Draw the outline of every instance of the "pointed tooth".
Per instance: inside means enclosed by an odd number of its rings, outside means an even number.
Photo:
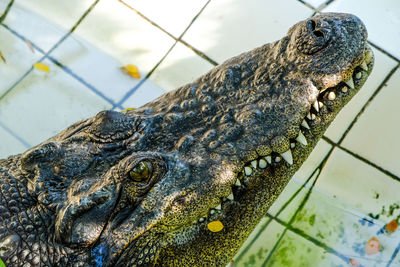
[[[362,76],[361,72],[357,72],[359,73],[355,73],[357,74],[355,75],[357,79],[360,79]]]
[[[221,203],[214,208],[217,210],[221,210]]]
[[[258,161],[254,160],[250,162],[252,163],[251,164],[253,167],[254,168],[256,169],[257,167],[257,162]]]
[[[336,96],[335,92],[331,91],[328,95],[328,99],[330,100],[334,100],[336,97]]]
[[[215,214],[215,210],[213,209],[211,209],[210,212],[211,215]]]
[[[227,199],[232,200],[234,200],[234,197],[232,192],[227,198]]]
[[[310,128],[306,121],[304,120],[303,120],[301,125],[307,129],[311,129]]]
[[[241,186],[240,180],[238,179],[236,179],[235,185],[237,186]]]
[[[319,102],[317,101],[316,100],[313,104],[314,107],[317,112],[319,112]]]
[[[345,93],[348,91],[348,87],[344,86],[344,88],[343,86],[341,90],[344,94]]]
[[[295,143],[291,143],[290,146],[290,148],[294,148],[295,147]]]
[[[299,130],[299,134],[297,138],[296,139],[298,142],[305,146],[308,144],[306,139],[302,132],[300,131]]]
[[[204,223],[205,219],[206,218],[203,217],[199,218],[198,222],[202,223],[203,221]]]
[[[315,114],[311,114],[311,120],[313,120],[317,117],[316,116]]]
[[[272,161],[272,157],[271,156],[268,156],[264,157],[266,161],[267,161],[270,165]]]
[[[322,108],[324,105],[322,102],[318,102],[319,108]]]
[[[280,162],[281,161],[281,157],[277,156],[275,159],[275,162]]]
[[[290,149],[285,152],[280,154],[285,161],[291,165],[293,165],[293,159],[292,154]]]
[[[311,120],[311,116],[310,111],[306,117]]]
[[[348,81],[344,82],[351,88],[354,89],[355,85],[354,87],[354,82],[352,76]]]
[[[245,168],[244,166],[245,174],[246,176],[250,176],[252,173],[252,169],[250,167],[246,166]]]
[[[263,169],[267,167],[267,163],[264,159],[260,159],[259,162],[259,166],[262,170]]]
[[[368,67],[365,61],[363,62],[362,62],[360,66],[363,70],[368,71]]]

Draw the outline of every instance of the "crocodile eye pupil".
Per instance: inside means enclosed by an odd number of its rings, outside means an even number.
[[[129,175],[132,180],[136,182],[147,182],[149,179],[152,173],[151,174],[152,167],[150,162],[146,161],[140,161],[129,173]]]

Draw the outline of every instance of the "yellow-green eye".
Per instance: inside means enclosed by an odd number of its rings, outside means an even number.
[[[151,176],[152,174],[152,164],[148,161],[140,161],[129,173],[129,175],[132,180],[136,182],[147,182]]]

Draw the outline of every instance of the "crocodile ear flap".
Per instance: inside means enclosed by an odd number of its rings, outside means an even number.
[[[68,192],[67,200],[63,206],[57,213],[55,228],[55,235],[58,242],[65,244],[71,247],[86,247],[94,243],[99,237],[108,220],[111,215],[116,203],[118,187],[115,183],[107,184],[103,181],[97,183],[90,187],[83,181],[79,181],[70,185],[72,190]]]

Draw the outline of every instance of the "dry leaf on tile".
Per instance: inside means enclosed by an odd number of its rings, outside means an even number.
[[[392,221],[387,224],[386,224],[385,228],[388,233],[392,233],[395,232],[398,226],[398,222],[397,224],[396,220],[392,220]]]
[[[25,42],[33,54],[34,52],[35,54],[35,50],[33,46],[30,41],[26,40],[25,41]]]
[[[6,63],[6,60],[3,55],[1,51],[0,52],[0,57],[3,62]]]
[[[49,66],[46,65],[42,63],[37,62],[39,63],[34,63],[33,67],[34,65],[34,69],[35,68],[42,71],[47,72],[51,71],[50,70]]]
[[[134,78],[136,79],[140,79],[140,77],[141,77],[138,69],[135,65],[131,64],[129,64],[122,67],[121,68],[122,72],[129,75]]]
[[[372,237],[367,243],[365,249],[366,254],[371,255],[375,254],[379,252],[381,247],[380,244],[379,240],[375,237]]]

